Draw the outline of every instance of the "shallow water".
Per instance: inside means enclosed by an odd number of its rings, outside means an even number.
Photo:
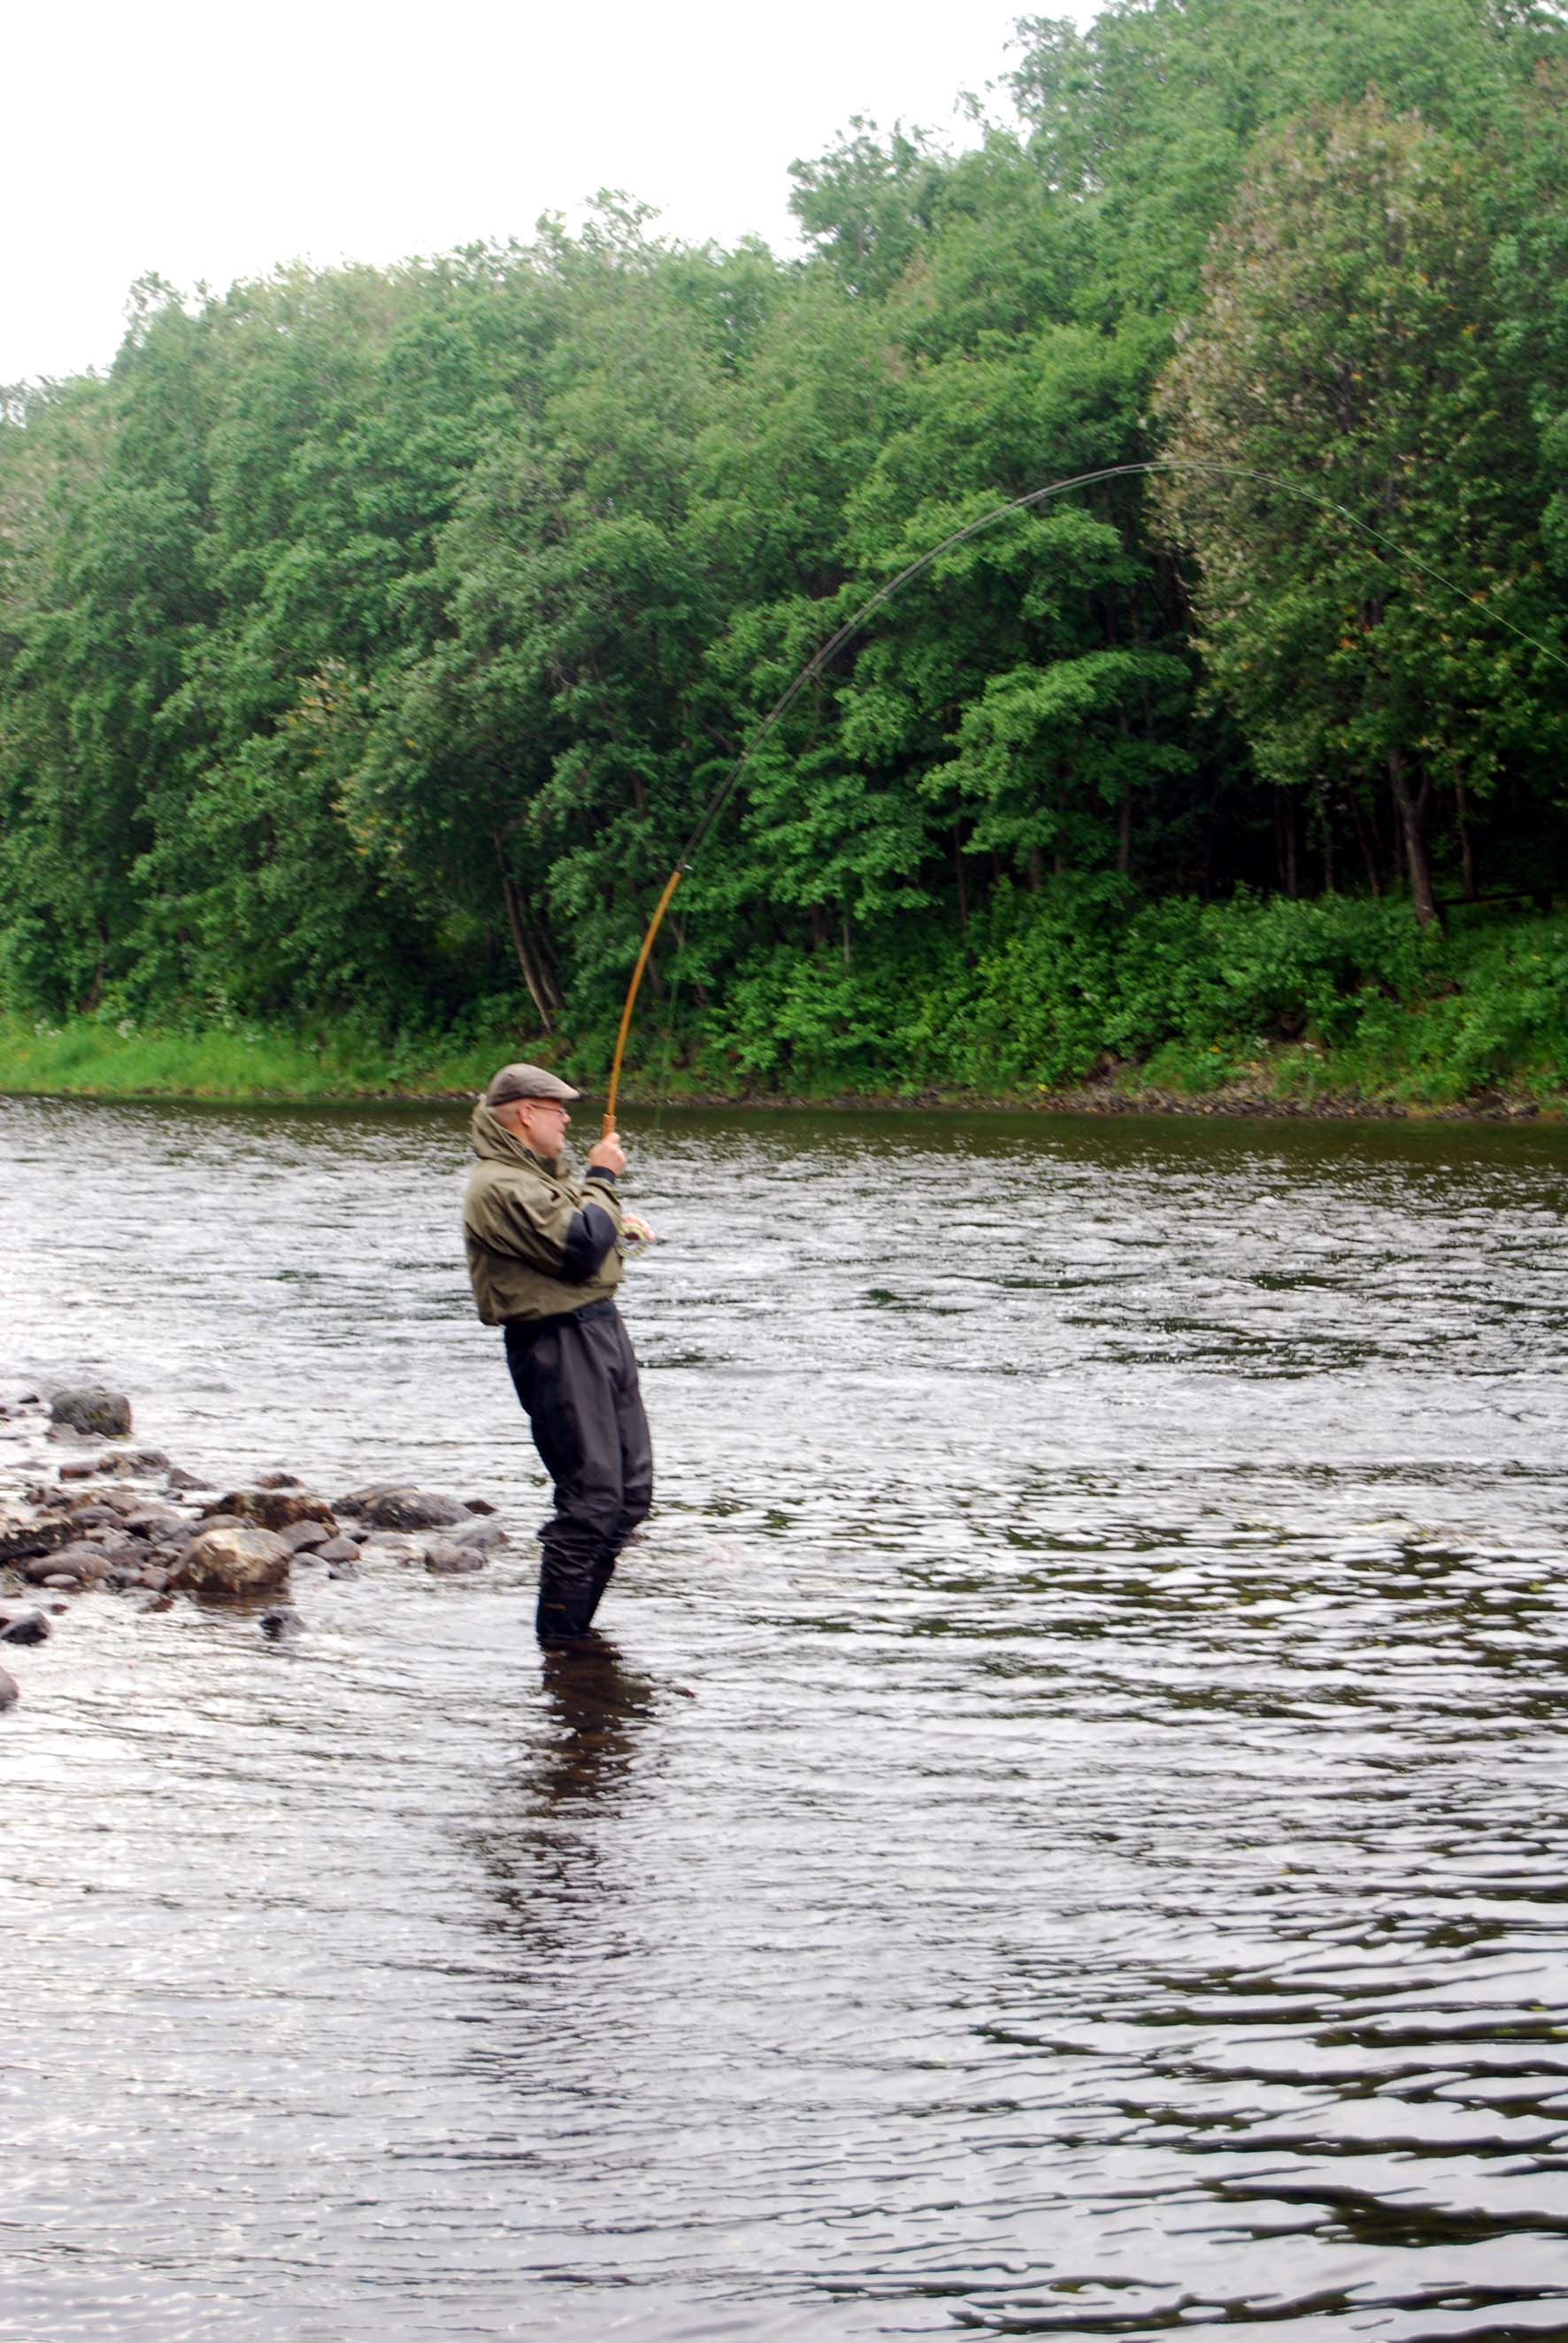
[[[454,1225],[464,1146],[456,1111],[210,1113],[0,1101],[0,1319],[12,1380],[102,1373],[136,1395],[138,1435],[214,1473],[286,1464],[333,1493],[392,1475],[499,1502],[514,1547],[477,1582],[396,1571],[296,1589],[307,1635],[275,1648],[244,1617],[83,1597],[47,1644],[7,1657],[25,1699],[0,1725],[6,1786],[0,2337],[150,2338],[848,2338],[981,2333],[1085,2338],[1241,2326],[1254,2343],[1568,2337],[1568,1794],[1563,1740],[1567,1140],[1545,1131],[690,1115],[633,1130],[637,1202],[661,1231],[626,1292],[659,1449],[659,1510],[609,1596],[606,1654],[544,1669],[529,1641],[530,1537],[545,1497],[498,1352],[468,1311]]]

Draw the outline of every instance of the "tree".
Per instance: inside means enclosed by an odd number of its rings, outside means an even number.
[[[1492,270],[1492,226],[1477,163],[1437,133],[1371,100],[1277,136],[1259,154],[1205,272],[1205,306],[1166,374],[1159,403],[1175,464],[1161,492],[1168,524],[1198,555],[1194,596],[1201,649],[1215,686],[1237,713],[1265,779],[1320,796],[1387,785],[1397,814],[1413,905],[1424,923],[1437,915],[1427,835],[1434,787],[1445,777],[1484,797],[1511,760],[1539,754],[1538,699],[1544,662],[1510,628],[1538,636],[1543,628],[1533,426],[1523,386],[1500,361],[1502,317]]]

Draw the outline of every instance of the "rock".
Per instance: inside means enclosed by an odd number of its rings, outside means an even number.
[[[77,1517],[88,1507],[109,1509],[116,1520],[121,1520],[140,1508],[146,1502],[140,1494],[121,1489],[101,1488],[69,1500],[68,1509]]]
[[[191,1543],[171,1570],[168,1583],[201,1594],[230,1596],[269,1592],[286,1584],[292,1554],[289,1546],[270,1530],[242,1522],[237,1526],[224,1528],[206,1527]]]
[[[473,1551],[486,1554],[499,1550],[509,1544],[508,1534],[498,1523],[491,1520],[475,1520],[453,1529],[450,1543]]]
[[[0,1669],[0,1713],[15,1705],[19,1697],[19,1689],[15,1680],[4,1669]]]
[[[45,1587],[71,1592],[78,1591],[81,1582],[76,1575],[67,1573],[53,1573],[40,1582]]]
[[[186,1517],[173,1508],[158,1505],[139,1506],[123,1517],[123,1526],[131,1535],[148,1540],[156,1539],[174,1532],[183,1532],[189,1526]]]
[[[482,1498],[475,1498],[465,1501],[464,1509],[471,1514],[481,1515],[489,1515],[494,1513],[497,1510],[493,1503]]]
[[[362,1574],[357,1561],[344,1561],[332,1564],[327,1566],[327,1575],[329,1579],[357,1578]]]
[[[457,1574],[476,1572],[485,1568],[485,1557],[466,1545],[460,1545],[449,1541],[437,1541],[425,1551],[424,1564],[427,1571],[438,1574]]]
[[[169,1584],[170,1574],[168,1570],[156,1566],[149,1566],[142,1571],[133,1583],[138,1586],[162,1594]]]
[[[139,1561],[145,1557],[142,1553],[142,1542],[131,1537],[116,1527],[94,1528],[87,1530],[85,1541],[113,1561],[118,1562],[128,1559]]]
[[[76,1460],[65,1462],[60,1465],[58,1477],[62,1483],[85,1479],[98,1473],[101,1460],[95,1458],[88,1460]]]
[[[68,1513],[52,1512],[37,1514],[0,1504],[0,1564],[15,1562],[53,1551],[65,1544],[74,1534],[74,1524]]]
[[[280,1606],[269,1610],[262,1614],[259,1624],[262,1634],[272,1640],[277,1641],[296,1638],[303,1633],[304,1623],[296,1610],[289,1606]]]
[[[28,1583],[45,1583],[52,1574],[67,1574],[75,1580],[87,1575],[91,1566],[104,1564],[105,1558],[100,1550],[85,1540],[74,1540],[45,1554],[30,1557],[20,1564],[20,1574]]]
[[[357,1563],[359,1548],[354,1540],[341,1534],[315,1548],[313,1559],[328,1564]]]
[[[106,1575],[111,1566],[111,1559],[101,1548],[80,1541],[46,1556],[35,1558],[24,1567],[24,1575],[34,1584],[46,1584],[63,1575],[77,1583],[94,1581]]]
[[[419,1531],[447,1526],[463,1521],[463,1509],[449,1500],[413,1487],[401,1485],[375,1488],[358,1493],[360,1502],[355,1510],[376,1529],[395,1531]]]
[[[204,1518],[220,1514],[240,1518],[275,1533],[307,1520],[325,1523],[327,1535],[336,1534],[337,1523],[331,1509],[322,1498],[299,1489],[257,1488],[230,1492],[203,1509]]]
[[[331,1542],[336,1534],[336,1528],[330,1531],[319,1520],[306,1520],[288,1524],[278,1533],[294,1552],[298,1553],[306,1549],[323,1546]]]
[[[299,1489],[304,1485],[297,1476],[284,1471],[273,1471],[257,1475],[256,1486],[264,1490]]]
[[[47,1618],[40,1611],[33,1610],[7,1621],[0,1628],[0,1640],[15,1644],[34,1644],[47,1639],[53,1632]]]
[[[207,1488],[212,1485],[209,1482],[180,1466],[176,1465],[169,1468],[166,1477],[166,1485],[173,1492],[186,1492]]]
[[[60,1389],[52,1394],[50,1412],[51,1422],[95,1437],[111,1438],[129,1436],[132,1427],[132,1413],[128,1397],[100,1385]]]

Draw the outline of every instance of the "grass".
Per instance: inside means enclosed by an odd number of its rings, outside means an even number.
[[[361,1033],[307,1035],[251,1026],[162,1030],[82,1017],[54,1024],[0,1015],[0,1090],[13,1094],[246,1101],[427,1097],[476,1092],[498,1062],[494,1043],[380,1044]]]

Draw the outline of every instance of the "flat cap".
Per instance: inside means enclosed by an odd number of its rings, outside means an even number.
[[[582,1094],[546,1069],[531,1063],[518,1062],[504,1067],[494,1075],[483,1095],[483,1102],[490,1107],[517,1101],[539,1099],[565,1103],[577,1101]]]

